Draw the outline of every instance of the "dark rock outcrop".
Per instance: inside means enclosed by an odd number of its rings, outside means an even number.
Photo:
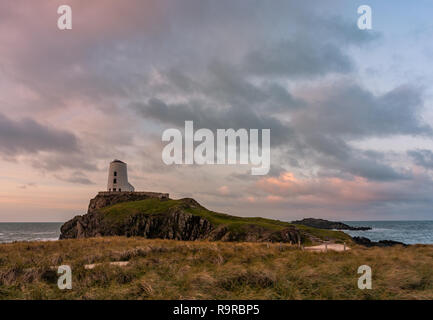
[[[177,210],[170,210],[165,214],[149,215],[145,213],[132,215],[122,222],[114,224],[107,221],[102,214],[98,212],[94,212],[81,216],[77,216],[64,224],[61,228],[61,234],[60,239],[75,238],[82,238],[102,236],[113,236],[117,235],[130,236],[142,236],[146,238],[157,238],[183,240],[196,240],[204,238],[204,236],[210,233],[213,229],[209,222],[201,217]]]
[[[371,230],[371,228],[369,227],[356,227],[350,226],[341,222],[328,221],[328,220],[312,218],[307,218],[300,220],[296,221],[292,221],[293,224],[305,225],[306,226],[322,229],[341,230],[347,230],[360,231]]]
[[[353,241],[358,244],[368,247],[389,247],[397,245],[407,246],[407,244],[401,242],[390,240],[381,240],[377,242],[376,242],[364,237],[352,237]]]

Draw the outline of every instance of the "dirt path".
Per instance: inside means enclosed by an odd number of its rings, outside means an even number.
[[[322,244],[320,245],[308,247],[305,247],[305,250],[320,252],[326,252],[327,250],[331,250],[340,252],[341,251],[350,250],[350,249],[346,244],[346,246],[343,244]]]

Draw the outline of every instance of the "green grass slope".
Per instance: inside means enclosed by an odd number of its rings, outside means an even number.
[[[251,227],[261,227],[271,231],[278,231],[290,227],[298,228],[306,239],[305,243],[311,243],[307,238],[317,238],[321,240],[331,240],[336,242],[351,241],[350,236],[340,231],[336,231],[320,229],[299,225],[295,225],[287,222],[259,217],[239,217],[211,211],[200,205],[191,199],[168,200],[152,199],[120,203],[100,209],[106,221],[113,224],[121,223],[132,215],[141,214],[146,214],[150,215],[157,214],[163,214],[174,209],[180,209],[193,215],[199,216],[206,219],[215,226],[225,225],[231,231],[241,232]]]

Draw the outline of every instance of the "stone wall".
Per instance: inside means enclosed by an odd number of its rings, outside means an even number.
[[[127,191],[110,191],[112,192],[106,191],[102,191],[98,192],[98,195],[105,196],[113,195],[126,194],[127,194],[139,196],[146,196],[154,198],[161,198],[159,199],[169,198],[169,194],[167,193],[152,192],[138,191],[131,192]]]

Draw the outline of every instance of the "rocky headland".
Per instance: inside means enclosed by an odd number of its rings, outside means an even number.
[[[210,211],[191,198],[175,200],[169,198],[167,194],[143,192],[101,192],[91,200],[86,214],[77,216],[65,223],[61,228],[60,239],[83,238],[106,236],[139,236],[151,239],[196,240],[223,241],[275,242],[311,244],[332,241],[342,242],[351,240],[350,236],[340,231],[323,230],[276,220],[261,218],[246,218]]]

